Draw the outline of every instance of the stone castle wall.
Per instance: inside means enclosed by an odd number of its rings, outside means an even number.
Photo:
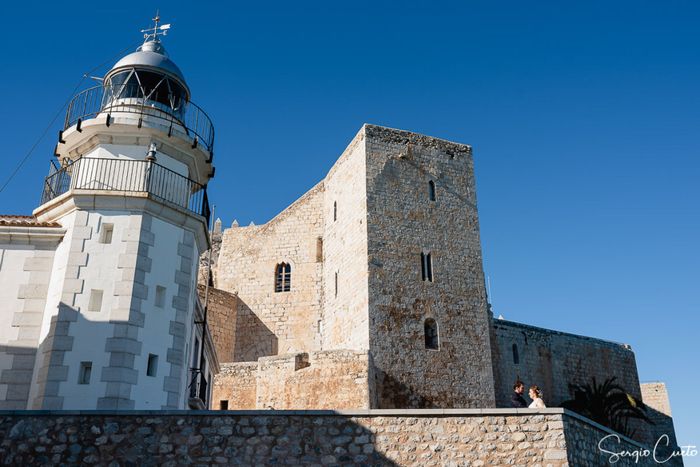
[[[208,295],[208,307],[207,322],[217,354],[218,360],[224,362],[233,361],[235,356],[234,352],[236,339],[235,335],[238,311],[238,300],[235,295],[225,291],[211,287],[205,293],[205,286],[201,284],[198,287],[198,294],[203,304],[205,301],[205,295]]]
[[[455,465],[532,465],[592,467],[609,464],[609,456],[598,449],[597,442],[611,432],[591,422],[559,409],[540,411],[421,410],[338,412],[270,411],[222,412],[123,412],[119,413],[63,412],[0,412],[0,456],[6,464],[19,465],[57,464],[108,464],[114,460],[135,465],[222,464],[270,465],[275,464],[315,465],[358,464],[393,466],[417,465],[430,466]],[[615,465],[627,467],[657,465],[643,457],[638,464],[631,458],[622,458]],[[624,438],[609,448],[632,451],[641,448],[638,444]],[[678,461],[663,465],[680,465]]]
[[[229,409],[235,410],[256,409],[256,394],[257,386],[256,377],[258,370],[258,361],[255,362],[247,362],[225,363],[221,365],[221,371],[215,376],[212,391],[212,400],[211,407],[214,409],[221,409],[223,400]]]
[[[225,405],[230,409],[344,409],[369,408],[368,369],[368,353],[360,351],[334,350],[336,351],[321,351],[260,358],[256,363],[248,362],[224,364],[222,371],[215,378],[211,405],[215,408],[222,407],[221,401],[227,401]]]
[[[373,385],[378,408],[489,407],[494,405],[489,332],[490,326],[486,305],[471,147],[412,133],[366,125],[367,177],[370,349],[377,375]],[[427,318],[433,318],[437,323],[439,334],[439,350],[426,349],[424,323]],[[431,254],[433,281],[422,281],[421,252]],[[435,200],[430,200],[429,181],[435,183]]]
[[[367,245],[366,156],[364,131],[360,130],[324,180],[325,189],[323,210],[324,216],[324,230],[323,235],[324,255],[323,284],[324,284],[322,333],[323,337],[323,349],[342,349],[367,350],[369,326],[367,306],[368,300],[368,280]]]
[[[663,382],[649,382],[641,384],[642,399],[647,408],[647,414],[654,424],[645,426],[643,441],[653,446],[664,435],[668,436],[668,445],[672,447],[677,447],[677,441],[672,416],[669,397],[666,386]],[[661,445],[665,445],[662,439]],[[668,449],[664,451],[668,453]]]
[[[254,361],[261,357],[299,351],[320,349],[319,322],[321,318],[321,273],[322,263],[317,254],[318,238],[322,238],[323,185],[319,184],[268,223],[261,226],[235,227],[225,230],[215,276],[217,288],[237,294],[239,298],[233,361]],[[287,292],[275,292],[275,266],[283,262],[291,264],[291,290]]]
[[[573,397],[569,385],[590,383],[594,376],[599,384],[608,378],[617,377],[616,382],[637,398],[641,399],[641,395],[634,354],[628,346],[608,341],[545,329],[504,320],[496,319],[493,323],[495,340],[493,344],[494,366],[497,406],[509,407],[513,384],[517,378],[522,380],[526,386],[537,385],[543,390],[545,403],[550,406],[557,406]],[[517,364],[514,356],[513,345],[517,346]]]

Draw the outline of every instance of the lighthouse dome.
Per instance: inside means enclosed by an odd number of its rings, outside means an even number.
[[[161,42],[157,40],[152,40],[146,42],[134,52],[124,57],[117,62],[107,74],[106,79],[107,79],[121,71],[137,68],[138,69],[149,70],[158,73],[162,73],[179,82],[189,93],[189,89],[183,74],[179,67],[170,59]]]

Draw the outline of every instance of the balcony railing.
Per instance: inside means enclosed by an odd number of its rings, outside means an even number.
[[[110,114],[127,113],[138,116],[141,120],[146,117],[162,120],[169,129],[169,135],[179,127],[198,144],[202,145],[207,151],[213,152],[214,140],[214,127],[208,115],[200,108],[192,102],[185,101],[180,97],[161,91],[146,92],[141,86],[129,85],[101,85],[84,90],[76,95],[69,104],[64,124],[64,130],[85,120],[96,117],[100,114]]]
[[[143,160],[96,158],[82,157],[63,167],[56,169],[46,177],[41,202],[43,204],[71,190],[96,190],[133,193],[147,193],[156,200],[172,204],[204,217],[209,222],[210,210],[205,186],[154,162]]]

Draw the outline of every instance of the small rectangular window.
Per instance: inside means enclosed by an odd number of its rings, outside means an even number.
[[[113,236],[114,225],[110,223],[104,223],[101,228],[100,243],[107,244],[111,244]]]
[[[90,383],[91,376],[92,362],[89,361],[85,362],[81,362],[80,364],[78,384],[86,385]]]
[[[422,280],[425,281],[433,282],[432,259],[431,253],[425,253],[421,252],[421,266]]]
[[[99,312],[101,309],[103,297],[103,290],[95,289],[91,289],[88,307],[88,311],[93,312]]]
[[[155,305],[160,308],[164,308],[166,295],[166,288],[162,286],[156,286],[155,301]]]
[[[337,297],[338,293],[338,272],[335,272],[335,297]]]
[[[220,410],[228,410],[228,400],[220,400]]]
[[[147,376],[155,377],[157,372],[158,360],[158,356],[153,354],[149,354],[148,356],[147,369]]]

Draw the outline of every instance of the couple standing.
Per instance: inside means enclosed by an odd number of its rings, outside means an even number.
[[[523,381],[517,380],[513,387],[514,391],[511,397],[511,405],[515,408],[547,408],[542,399],[542,392],[539,387],[534,385],[529,388],[529,396],[532,400],[532,403],[528,406],[522,395],[525,387]]]

